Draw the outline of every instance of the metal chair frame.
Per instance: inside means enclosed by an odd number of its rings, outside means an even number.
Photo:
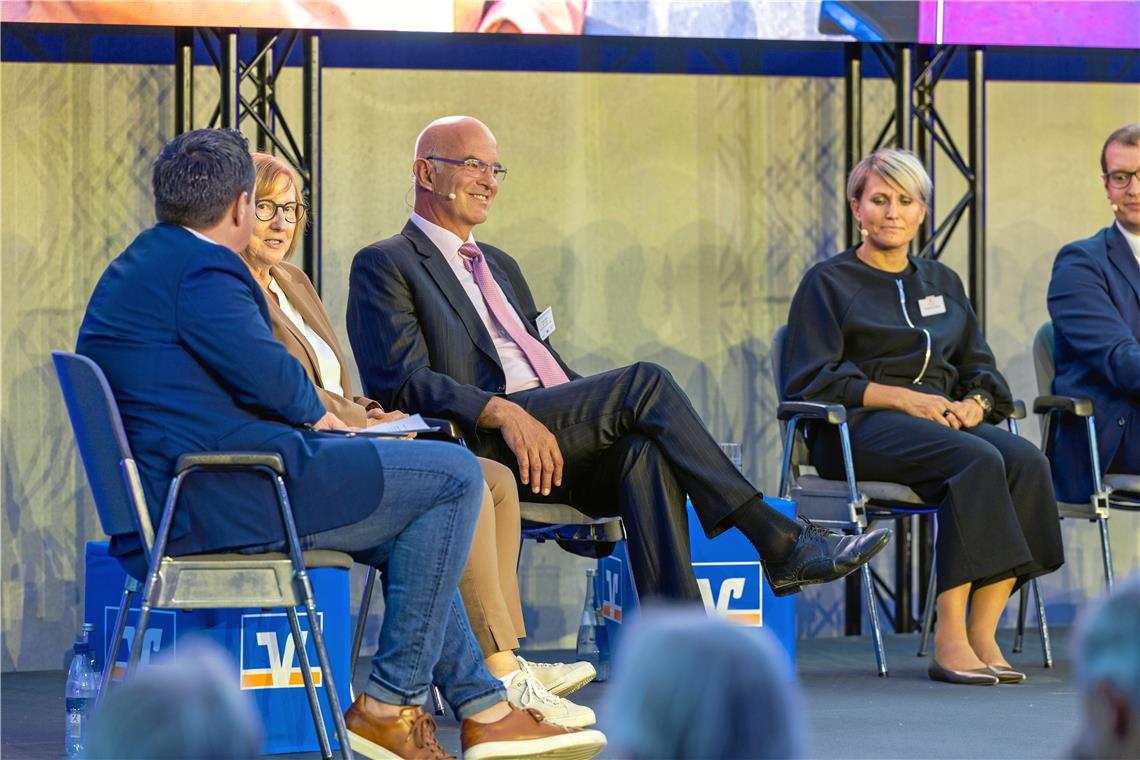
[[[846,493],[845,509],[831,509],[820,516],[805,515],[814,521],[827,526],[860,534],[872,523],[881,519],[901,519],[928,514],[934,522],[935,536],[937,529],[937,506],[926,503],[910,489],[900,484],[875,481],[858,481],[855,476],[846,408],[842,405],[780,400],[776,416],[784,426],[784,452],[779,483],[781,497],[796,500],[798,512],[801,504],[820,506],[837,498],[829,494],[813,493],[801,487],[799,467],[807,465],[806,441],[798,434],[800,422],[814,421],[836,426],[839,432],[844,465]],[[867,563],[860,570],[869,619],[878,675],[882,678],[888,674],[880,624],[875,602],[882,604],[874,584],[874,573]],[[1024,612],[1030,585],[1035,595],[1044,666],[1052,667],[1051,645],[1045,613],[1036,578],[1020,590],[1019,625],[1014,644],[1014,652],[1020,652],[1024,629]],[[936,582],[936,564],[932,558],[922,619],[922,633],[917,656],[925,656],[933,625]],[[771,366],[778,391],[782,386],[779,357],[787,327],[780,327],[773,338],[773,351],[777,357]],[[1017,420],[1026,417],[1025,403],[1015,400],[1013,412],[1007,421],[1010,431],[1017,435]],[[819,484],[835,483],[816,475]]]
[[[322,755],[330,759],[332,754],[295,608],[304,605],[343,759],[353,758],[306,567],[351,567],[352,559],[340,552],[322,551],[302,553],[285,484],[283,462],[277,454],[236,452],[186,454],[178,459],[155,535],[138,471],[112,391],[97,363],[86,357],[68,352],[53,352],[52,356],[103,527],[110,536],[134,531],[139,535],[148,568],[144,584],[128,574],[113,633],[108,642],[99,696],[109,688],[114,662],[132,600],[141,592],[141,605],[124,681],[138,665],[148,618],[152,609],[231,608],[237,607],[284,608],[288,618]],[[285,553],[242,554],[204,554],[173,557],[165,555],[180,491],[189,476],[203,472],[261,473],[273,483],[289,552]],[[111,469],[116,458],[119,477],[114,476]]]
[[[1059,416],[1068,415],[1085,420],[1093,484],[1093,490],[1087,503],[1058,503],[1061,518],[1083,519],[1098,523],[1106,588],[1111,589],[1114,583],[1112,556],[1108,521],[1113,508],[1132,511],[1140,510],[1140,479],[1136,476],[1109,474],[1102,477],[1092,400],[1088,398],[1052,395],[1052,386],[1055,375],[1054,352],[1054,329],[1051,321],[1046,321],[1035,334],[1033,349],[1035,372],[1039,396],[1034,400],[1033,410],[1041,419],[1041,448],[1052,465],[1052,425]]]

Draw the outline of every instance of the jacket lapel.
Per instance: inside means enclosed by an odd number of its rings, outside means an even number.
[[[402,234],[411,242],[423,259],[423,264],[454,311],[459,315],[473,343],[498,366],[502,367],[492,339],[465,291],[459,282],[443,254],[412,221],[406,223]]]
[[[1107,256],[1114,266],[1119,270],[1129,283],[1140,302],[1140,265],[1127,241],[1114,223],[1108,230],[1106,237]]]
[[[334,353],[340,367],[340,385],[346,397],[351,397],[352,393],[347,366],[337,338],[324,308],[314,296],[305,283],[297,281],[294,272],[280,266],[272,268],[272,272],[279,286],[293,306],[301,315],[305,323],[324,340]],[[324,387],[315,350],[299,329],[287,318],[282,310],[278,307],[279,311],[294,335],[298,336],[313,366],[314,374],[320,387]]]

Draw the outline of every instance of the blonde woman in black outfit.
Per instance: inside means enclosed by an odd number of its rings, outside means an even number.
[[[929,502],[939,504],[936,560],[938,624],[929,675],[934,680],[971,684],[1017,683],[1026,676],[1011,669],[994,638],[998,621],[1010,594],[1029,578],[1052,571],[1064,563],[1057,508],[1047,461],[1033,444],[996,426],[1012,411],[1012,395],[987,345],[957,274],[935,261],[908,256],[909,245],[927,212],[932,183],[918,159],[907,151],[881,149],[859,162],[848,181],[848,197],[863,238],[860,244],[812,267],[801,282],[791,306],[783,360],[785,398],[847,405],[856,477],[904,483]],[[825,477],[843,479],[842,455],[837,432],[819,428],[811,441],[813,463]]]

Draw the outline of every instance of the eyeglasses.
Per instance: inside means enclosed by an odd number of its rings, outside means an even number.
[[[428,160],[440,161],[449,164],[462,167],[466,171],[471,174],[484,175],[489,172],[498,181],[503,181],[507,173],[507,169],[498,163],[488,163],[475,158],[470,158],[463,160],[459,160],[436,156],[427,156]]]
[[[278,210],[283,211],[285,221],[290,224],[295,224],[305,216],[305,209],[304,205],[294,202],[279,204],[266,200],[258,200],[255,205],[255,215],[258,220],[265,222],[271,221],[276,217]]]
[[[1110,186],[1116,189],[1123,189],[1128,187],[1131,183],[1132,178],[1134,177],[1140,180],[1140,170],[1133,172],[1129,172],[1119,171],[1102,174],[1102,176]]]

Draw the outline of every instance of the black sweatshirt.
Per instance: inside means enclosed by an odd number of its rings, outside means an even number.
[[[898,273],[883,272],[860,261],[852,248],[813,266],[802,280],[791,303],[782,360],[783,390],[785,399],[844,404],[849,407],[862,407],[864,392],[869,382],[898,386],[959,400],[970,394],[986,395],[994,406],[985,421],[998,423],[1012,411],[1012,395],[982,334],[959,277],[949,268],[933,260],[910,257],[907,269]]]

